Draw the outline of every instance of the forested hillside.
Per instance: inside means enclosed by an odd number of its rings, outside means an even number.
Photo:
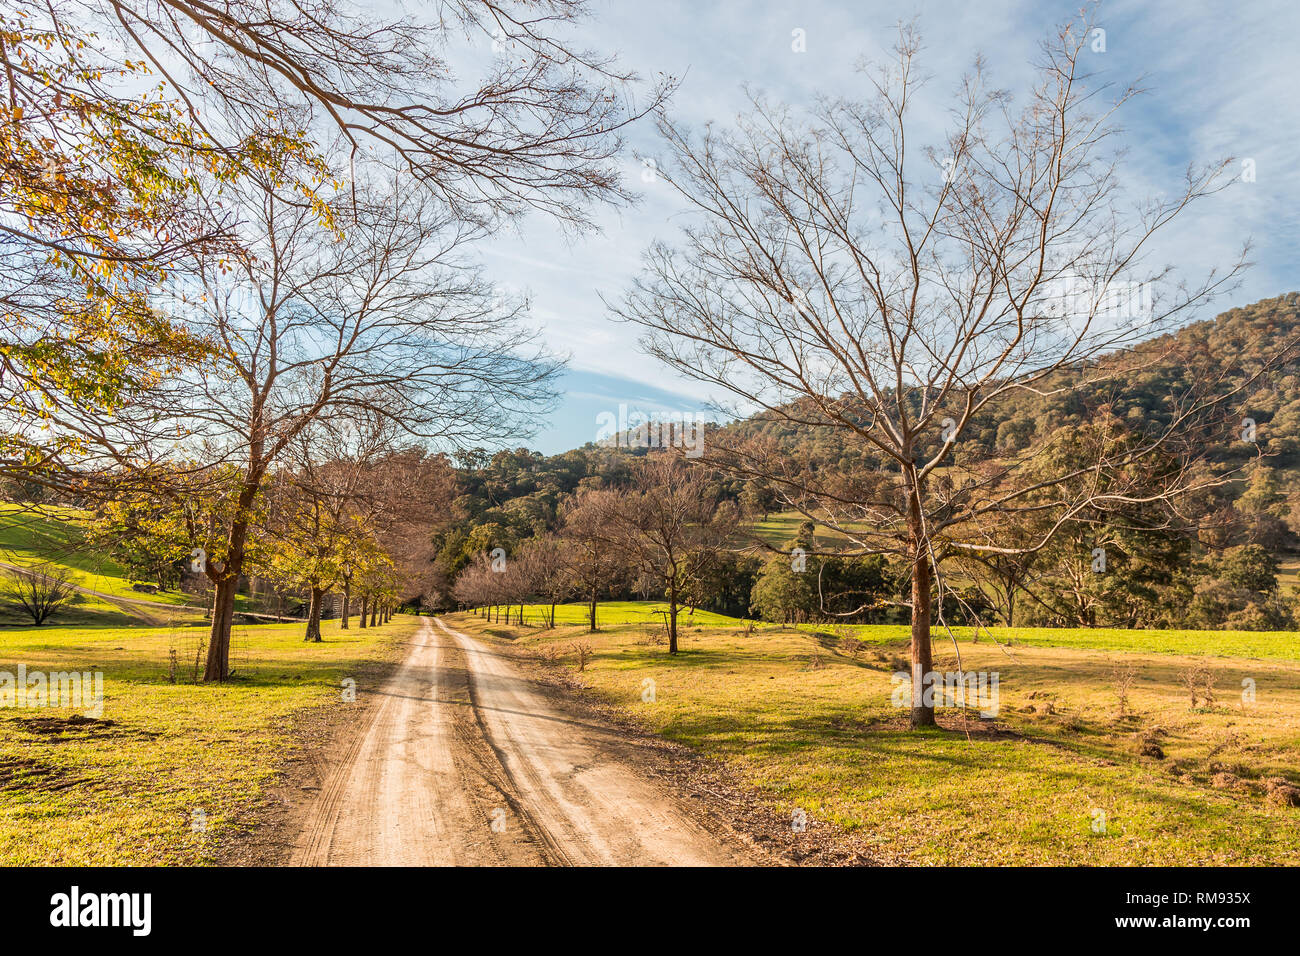
[[[1103,409],[1123,421],[1167,421],[1176,397],[1192,393],[1207,375],[1223,376],[1233,383],[1244,383],[1256,375],[1260,379],[1241,399],[1257,426],[1258,448],[1240,442],[1238,433],[1226,433],[1221,448],[1211,454],[1215,462],[1240,465],[1262,453],[1261,471],[1281,480],[1300,466],[1300,356],[1293,349],[1288,361],[1261,374],[1267,363],[1300,335],[1300,293],[1289,294],[1227,311],[1214,319],[1196,323],[1136,348],[1127,364],[1132,368],[1121,387],[1112,379],[1101,379],[1091,386],[1057,395],[1023,392],[1020,401],[999,407],[999,416],[983,415],[958,450],[958,457],[972,458],[985,453],[1017,454],[1031,447],[1035,441],[1063,427],[1076,427],[1088,423]],[[784,451],[815,468],[863,462],[879,463],[862,445],[847,445],[842,429],[791,426],[766,414],[725,427],[748,437],[766,436],[776,440]],[[1236,500],[1245,490],[1244,486],[1224,491],[1227,500]],[[1054,383],[1049,380],[1038,391],[1051,392]]]
[[[1079,516],[1077,525],[1039,552],[1004,560],[953,557],[946,582],[948,607],[972,611],[986,620],[1020,624],[1273,628],[1293,626],[1292,598],[1277,576],[1300,546],[1300,363],[1291,344],[1300,334],[1300,292],[1227,311],[1092,366],[1070,371],[1088,384],[1059,390],[1050,379],[973,421],[954,454],[954,471],[1027,456],[1066,455],[1104,429],[1112,441],[1157,431],[1192,404],[1207,379],[1234,393],[1230,404],[1218,406],[1204,446],[1188,453],[1204,477],[1199,490],[1181,501],[1176,522],[1141,513]],[[694,583],[692,600],[704,607],[777,619],[893,620],[899,617],[905,572],[887,555],[840,557],[826,552],[853,552],[852,536],[819,534],[825,516],[799,514],[774,483],[723,471],[711,479],[720,499],[737,503],[745,519],[709,574]],[[438,537],[435,580],[443,593],[472,561],[496,547],[515,555],[525,543],[564,528],[566,507],[585,491],[628,486],[646,450],[589,445],[550,458],[527,450],[461,455],[453,524]],[[885,468],[869,446],[842,428],[794,425],[769,414],[709,429],[708,445],[767,447],[794,469],[849,476]],[[632,576],[611,576],[605,597],[655,596],[655,583]],[[991,539],[1032,535],[1032,526],[1003,522],[987,529]],[[808,552],[804,572],[795,571],[788,556],[773,553],[798,546]],[[1112,573],[1098,574],[1092,567],[1095,547],[1105,547]]]

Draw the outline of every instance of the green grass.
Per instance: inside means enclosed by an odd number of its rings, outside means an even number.
[[[617,601],[599,603],[597,615],[597,627],[621,624],[659,622],[664,621],[663,612],[667,612],[667,603],[660,601]],[[737,619],[705,610],[697,610],[692,614],[688,608],[682,607],[679,612],[678,627],[689,627],[703,625],[725,625],[737,623]],[[584,604],[561,604],[556,607],[555,616],[557,624],[567,624],[586,623],[588,619],[588,606]],[[550,609],[548,605],[524,605],[524,620],[530,623],[541,622],[549,617]],[[517,613],[517,605],[511,613]]]
[[[964,668],[999,672],[1001,712],[993,723],[941,709],[942,730],[908,732],[905,712],[891,705],[892,673],[900,663],[898,648],[878,645],[850,655],[835,638],[794,628],[717,626],[685,632],[680,656],[670,658],[644,623],[615,626],[589,636],[577,625],[548,630],[487,625],[477,616],[457,615],[456,627],[512,638],[526,652],[554,642],[562,652],[577,639],[590,644],[595,655],[580,679],[650,729],[728,762],[785,815],[798,808],[850,828],[890,855],[925,864],[1081,864],[1096,865],[1300,863],[1300,810],[1267,802],[1264,781],[1280,776],[1300,783],[1300,670],[1282,635],[1177,632],[1051,633],[1052,646],[1021,641],[1004,650],[988,640],[960,642]],[[1197,660],[1182,651],[1212,646],[1218,703],[1193,710],[1178,673]],[[1132,664],[1136,673],[1125,717],[1118,716],[1116,662]],[[936,641],[936,670],[956,670],[956,658],[949,644]],[[1239,777],[1238,789],[1217,788],[1212,779],[1224,771]],[[1254,680],[1258,697],[1249,704],[1240,695],[1243,680]],[[1153,739],[1164,749],[1164,760],[1139,753]],[[1093,833],[1094,812],[1106,813],[1105,833]],[[654,703],[643,702],[647,680],[653,681]],[[1252,658],[1225,656],[1242,647]]]
[[[197,629],[33,628],[0,632],[0,669],[15,673],[20,662],[31,671],[103,671],[104,684],[103,723],[45,726],[36,721],[67,718],[79,710],[48,708],[0,708],[0,865],[126,865],[208,863],[214,842],[241,827],[249,802],[263,793],[292,749],[291,717],[311,707],[343,707],[341,681],[386,655],[419,626],[416,617],[400,616],[381,628],[339,632],[336,621],[323,624],[324,644],[303,644],[301,623],[236,627],[231,649],[235,680],[223,686],[190,683],[201,634]],[[170,650],[177,650],[181,683],[168,682]],[[194,831],[195,810],[206,815],[207,831]],[[357,693],[369,690],[362,679]]]
[[[1016,628],[993,627],[979,629],[979,641],[1007,645],[1089,649],[1094,650],[1246,658],[1300,660],[1300,633],[1289,631],[1167,630],[1137,630],[1110,628]],[[840,625],[840,632],[873,644],[889,644],[910,640],[910,631],[908,625]],[[975,632],[969,626],[952,629],[960,642],[969,641]],[[936,628],[933,635],[936,643],[943,646],[952,645],[946,633]],[[802,625],[802,629],[816,633],[827,633],[833,628],[829,625]]]
[[[112,595],[166,604],[187,604],[192,596],[176,592],[162,592],[146,595],[132,590],[129,572],[111,558],[87,546],[84,540],[83,513],[72,509],[43,506],[38,514],[16,504],[0,503],[0,560],[23,566],[31,566],[45,562],[69,569],[73,584]]]
[[[1099,650],[1268,659],[1300,660],[1300,633],[1288,631],[1167,630],[1134,630],[1111,628],[1017,628],[991,627],[979,629],[978,643]],[[799,629],[812,634],[849,635],[872,645],[892,645],[910,640],[909,625],[837,625],[819,623],[799,625]],[[668,605],[661,601],[600,602],[597,617],[599,626],[661,622]],[[685,628],[704,626],[744,627],[746,620],[703,610],[690,614],[683,608],[678,625]],[[584,624],[588,617],[586,604],[563,604],[556,607],[556,624]],[[524,605],[525,621],[534,625],[545,621],[550,609],[543,605]],[[969,642],[975,633],[971,627],[953,628],[959,642]],[[936,627],[933,635],[937,647],[951,646],[946,634]],[[757,630],[781,630],[780,624],[756,623]]]
[[[149,626],[137,614],[129,613],[106,600],[82,594],[72,596],[69,602],[56,611],[49,623],[64,627],[138,627]],[[0,606],[0,633],[13,629],[29,628],[32,624],[32,618],[17,607]],[[198,611],[191,614],[182,611],[177,615],[179,623],[193,623],[199,619]],[[159,605],[161,609],[172,605]]]
[[[771,547],[783,549],[788,547],[797,534],[801,525],[808,519],[800,512],[779,512],[768,515],[765,519],[751,523],[746,530]],[[815,545],[820,548],[829,548],[850,544],[849,539],[841,533],[827,528],[819,524],[814,533]]]
[[[16,504],[0,502],[0,561],[26,568],[46,563],[68,570],[70,583],[100,594],[78,593],[70,603],[57,611],[51,622],[66,626],[156,626],[173,620],[185,624],[199,623],[205,614],[195,607],[209,602],[204,596],[177,591],[148,593],[133,591],[134,580],[126,568],[85,542],[84,512],[69,508],[42,505],[36,510]],[[18,608],[0,607],[0,627],[30,625],[30,618]],[[236,611],[251,610],[252,603],[246,594],[236,594]]]

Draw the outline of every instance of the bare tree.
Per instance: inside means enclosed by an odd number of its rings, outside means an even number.
[[[344,138],[343,168],[363,164],[374,147],[394,155],[413,181],[435,193],[458,220],[480,222],[537,208],[575,227],[590,225],[586,213],[592,203],[627,200],[617,165],[622,127],[660,106],[676,84],[668,79],[649,89],[639,107],[633,96],[639,79],[607,55],[580,46],[581,24],[589,14],[585,0],[445,0],[422,12],[384,15],[371,5],[327,1],[306,6],[292,0],[89,0],[79,4],[55,3],[62,16],[88,15],[115,27],[121,38],[161,76],[192,111],[189,119],[214,142],[244,149],[253,135],[289,137],[304,129]]]
[[[451,592],[457,600],[473,608],[489,608],[505,610],[505,623],[510,623],[513,614],[518,625],[525,623],[525,605],[537,602],[547,608],[544,619],[548,627],[555,627],[556,606],[573,593],[574,581],[569,563],[572,556],[571,542],[550,534],[545,534],[526,541],[502,562],[487,554],[465,567],[457,577]]]
[[[235,590],[244,566],[255,503],[267,477],[314,422],[366,414],[390,423],[415,441],[453,445],[512,437],[550,406],[549,381],[556,367],[520,325],[521,305],[499,302],[460,248],[480,233],[449,216],[427,192],[411,189],[402,176],[359,185],[355,197],[339,195],[330,216],[340,233],[321,230],[317,210],[285,201],[271,182],[245,196],[245,211],[261,231],[257,255],[203,263],[203,293],[192,295],[187,320],[214,348],[213,360],[150,392],[147,402],[124,409],[119,417],[147,422],[167,412],[181,436],[180,444],[195,460],[238,468],[229,523],[207,557],[206,572],[217,590],[205,680],[224,680]],[[236,283],[226,273],[233,267],[240,272]]]
[[[688,466],[682,456],[667,451],[646,459],[638,470],[634,486],[618,493],[605,519],[607,540],[627,564],[657,581],[668,604],[667,624],[670,655],[678,652],[678,613],[688,594],[727,543],[738,522],[734,504],[721,500],[719,489],[704,469]]]
[[[573,581],[568,560],[570,556],[569,543],[555,534],[548,533],[525,542],[521,552],[521,557],[529,583],[529,593],[547,608],[546,623],[549,628],[556,627],[556,606],[573,595]]]
[[[433,545],[433,529],[452,521],[452,503],[457,493],[455,472],[445,455],[429,453],[425,449],[408,444],[383,456],[362,470],[362,482],[354,499],[354,510],[375,543],[392,561],[403,584],[403,599],[433,598],[435,549]]]
[[[1031,478],[1025,466],[1060,436],[1048,436],[1027,452],[997,460],[969,461],[956,454],[974,424],[1023,396],[1123,387],[1132,347],[1231,285],[1245,261],[1189,285],[1146,261],[1154,239],[1190,206],[1224,188],[1233,179],[1230,161],[1189,168],[1181,189],[1163,198],[1128,203],[1114,142],[1114,112],[1137,91],[1125,90],[1104,107],[1084,76],[1091,24],[1085,19],[1064,27],[1044,45],[1037,80],[1020,105],[990,86],[979,61],[958,90],[952,131],[934,149],[919,150],[912,119],[921,83],[915,60],[921,43],[911,27],[902,27],[893,62],[868,76],[868,101],[824,101],[807,120],[755,97],[752,113],[730,132],[709,128],[699,138],[665,120],[660,128],[677,161],[664,175],[697,215],[679,249],[657,243],[646,255],[646,272],[614,313],[645,327],[647,350],[678,371],[736,395],[740,415],[757,410],[805,429],[838,432],[861,452],[864,468],[811,470],[772,444],[713,441],[707,459],[776,490],[784,502],[848,537],[857,553],[889,554],[910,568],[914,728],[935,723],[920,691],[931,672],[931,626],[936,591],[942,627],[943,560],[957,553],[1031,553],[1082,513],[1150,500],[1172,506],[1191,484],[1189,460],[1230,435],[1217,417],[1235,391],[1209,370],[1196,394],[1171,395],[1166,406],[1125,433],[1100,433],[1090,462]],[[1042,534],[1028,541],[990,541],[981,533],[1002,514],[1048,515]],[[1130,465],[1157,453],[1173,464],[1131,481]]]
[[[0,596],[29,615],[36,626],[41,625],[72,599],[77,590],[71,583],[69,570],[64,567],[47,563],[42,563],[30,568],[6,567],[0,575]]]
[[[561,545],[558,555],[563,561],[564,575],[572,592],[585,600],[588,606],[588,630],[593,633],[598,630],[597,612],[600,597],[625,581],[629,576],[625,554],[616,546],[613,531],[613,516],[619,502],[618,492],[610,489],[582,488],[565,505],[562,512]]]
[[[492,616],[492,610],[504,602],[507,591],[503,576],[505,572],[494,569],[488,555],[482,555],[479,559],[472,562],[461,571],[453,584],[452,593],[456,600],[472,608],[483,608],[490,620]]]

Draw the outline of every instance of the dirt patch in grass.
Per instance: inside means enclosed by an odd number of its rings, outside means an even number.
[[[1300,789],[1293,785],[1284,778],[1270,778],[1264,782],[1266,798],[1270,803],[1290,807],[1300,807]]]
[[[109,738],[156,739],[160,734],[146,729],[123,726],[112,720],[74,714],[70,716],[19,718],[11,718],[12,723],[27,732],[41,736],[51,743],[60,743],[92,739]]]
[[[28,758],[0,758],[0,790],[33,790],[49,792],[59,792],[90,782],[89,778],[74,776],[59,768],[46,766]]]

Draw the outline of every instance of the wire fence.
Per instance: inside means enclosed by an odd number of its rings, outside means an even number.
[[[185,623],[178,615],[172,615],[167,626],[168,632],[167,657],[163,663],[166,668],[168,681],[172,683],[198,683],[202,680],[206,664],[210,635],[210,625],[206,623],[199,624]],[[249,637],[246,626],[232,626],[228,654],[228,673],[235,674],[240,664],[248,660]]]

